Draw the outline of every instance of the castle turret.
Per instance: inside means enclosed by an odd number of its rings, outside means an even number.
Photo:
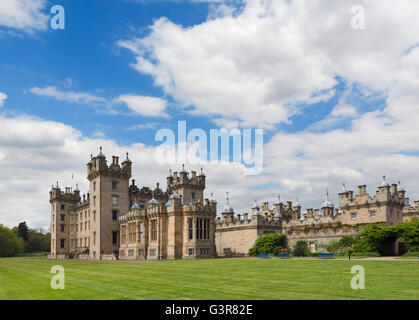
[[[201,173],[198,177],[195,171],[191,171],[191,177],[189,177],[189,173],[185,170],[185,166],[182,164],[182,169],[179,173],[175,171],[172,176],[167,177],[167,192],[170,193],[177,192],[182,198],[182,204],[187,204],[201,202],[199,203],[203,203],[203,192],[205,188],[205,177],[201,169]]]
[[[233,222],[234,216],[234,209],[230,206],[229,199],[229,195],[227,191],[226,196],[226,204],[223,208],[222,213],[222,215],[225,221],[229,223],[229,222]]]
[[[322,216],[326,217],[327,216],[334,216],[334,207],[333,203],[329,200],[329,196],[328,189],[327,189],[325,202],[322,204],[321,213],[322,211]]]

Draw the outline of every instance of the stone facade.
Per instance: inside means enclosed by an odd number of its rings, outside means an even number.
[[[338,240],[344,236],[355,236],[366,224],[380,224],[385,223],[390,225],[415,218],[419,218],[419,201],[415,201],[413,208],[409,204],[409,199],[405,197],[405,191],[396,184],[388,185],[384,177],[374,196],[367,194],[365,185],[359,186],[357,196],[353,197],[353,191],[347,191],[344,185],[343,190],[339,195],[339,201],[340,211],[329,201],[328,192],[320,210],[309,208],[302,212],[299,202],[293,204],[289,201],[284,204],[279,197],[273,208],[269,208],[269,203],[265,202],[261,209],[255,204],[251,214],[235,215],[233,209],[227,204],[223,209],[222,217],[217,218],[216,233],[215,238],[218,256],[245,256],[258,237],[268,233],[286,233],[288,246],[292,248],[298,240],[304,240],[308,242],[311,251],[317,251],[331,241]]]
[[[216,202],[202,199],[205,186],[205,176],[202,171],[198,176],[193,170],[190,174],[183,169],[180,173],[175,172],[167,177],[167,188],[164,192],[157,183],[155,190],[146,187],[138,188],[133,180],[129,183],[131,177],[132,163],[127,156],[120,166],[118,157],[112,156],[112,162],[109,166],[101,150],[96,157],[91,156],[91,160],[87,165],[87,177],[89,181],[89,192],[81,197],[77,187],[73,192],[70,187],[62,191],[58,185],[52,187],[50,192],[51,214],[51,258],[105,259],[110,260],[118,258],[125,259],[148,259],[209,258],[215,256],[215,230]]]
[[[132,178],[130,185],[132,163],[127,156],[120,166],[118,157],[112,156],[112,162],[109,166],[101,149],[99,154],[91,159],[87,166],[87,177],[89,181],[89,192],[85,195],[81,196],[77,186],[74,191],[67,187],[62,192],[58,184],[52,187],[50,192],[51,214],[51,258],[106,259],[188,259],[236,256],[246,256],[249,250],[260,236],[270,233],[286,233],[288,246],[292,248],[298,240],[306,240],[313,252],[333,240],[337,240],[346,235],[355,236],[366,224],[381,223],[393,224],[419,217],[419,200],[411,206],[404,190],[396,184],[388,185],[384,177],[374,196],[367,194],[365,185],[359,186],[356,196],[344,186],[339,196],[339,210],[329,200],[328,191],[325,200],[320,209],[309,208],[302,212],[300,204],[289,201],[284,204],[279,197],[271,209],[266,201],[260,208],[256,202],[250,213],[236,214],[230,205],[228,196],[220,217],[216,216],[217,204],[215,200],[204,199],[206,178],[202,171],[198,176],[196,172],[187,173],[183,167],[181,171],[172,173],[167,177],[167,186],[165,191],[161,189],[158,182],[154,190],[147,187],[138,188]]]

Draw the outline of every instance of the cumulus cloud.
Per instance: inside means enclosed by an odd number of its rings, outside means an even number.
[[[154,97],[135,95],[131,95],[120,95],[116,100],[117,102],[121,102],[127,105],[127,107],[136,113],[145,116],[162,117],[167,118],[168,114],[164,112],[166,108],[166,104],[167,104],[165,100],[160,98]]]
[[[0,106],[1,108],[4,104],[4,102],[7,98],[7,94],[6,94],[2,92],[0,92]]]
[[[136,61],[131,66],[138,71],[152,76],[156,85],[162,87],[164,91],[185,106],[193,106],[191,113],[203,115],[220,116],[241,121],[243,126],[260,126],[270,128],[277,123],[286,122],[299,110],[295,102],[307,101],[309,105],[314,97],[328,99],[331,95],[320,95],[321,91],[331,93],[338,76],[350,83],[358,82],[375,90],[387,90],[393,81],[392,74],[398,69],[401,55],[419,40],[418,30],[419,22],[415,16],[419,8],[418,1],[365,0],[353,2],[349,1],[267,1],[249,0],[239,15],[228,14],[185,29],[163,17],[159,19],[150,27],[151,33],[145,37],[119,41],[118,45],[133,52]],[[365,30],[352,30],[351,25],[351,9],[355,4],[364,6],[367,14]]]
[[[32,32],[35,30],[46,30],[49,17],[45,12],[45,9],[47,2],[46,0],[2,0],[0,3],[0,26],[3,26],[20,30],[27,32]]]

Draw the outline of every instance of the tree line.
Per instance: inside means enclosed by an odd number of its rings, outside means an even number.
[[[9,228],[0,224],[0,257],[9,257],[24,254],[29,254],[37,252],[50,252],[50,241],[51,237],[50,232],[46,233],[41,229],[29,229],[26,222],[21,222],[17,227]]]

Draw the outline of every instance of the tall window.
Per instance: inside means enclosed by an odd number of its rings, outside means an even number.
[[[113,221],[117,220],[118,211],[114,210],[112,212],[112,220],[115,220]]]
[[[195,192],[192,192],[191,195],[192,200],[195,200]]]
[[[63,204],[61,204],[61,210],[64,211],[65,209],[65,205]]]
[[[61,249],[64,249],[65,247],[65,239],[60,239],[60,245]]]
[[[118,242],[118,232],[112,232],[112,242],[115,246]]]
[[[370,213],[370,217],[372,218],[376,216],[376,211],[374,210],[370,210],[369,213]]]
[[[112,196],[112,205],[117,206],[118,204],[118,197],[116,196]]]
[[[197,219],[196,232],[196,239],[202,240],[206,239],[205,240],[209,239],[209,229],[210,223],[209,219]]]
[[[64,232],[65,230],[65,225],[63,224],[60,225],[61,229],[61,232]]]
[[[129,235],[129,243],[131,243],[135,242],[136,231],[135,228],[135,223],[131,223],[128,225]]]
[[[96,232],[93,232],[93,245],[96,245]]]
[[[121,228],[121,239],[122,237],[121,242],[122,244],[126,244],[126,225],[123,225]]]
[[[151,241],[157,241],[157,220],[155,219],[151,221]]]
[[[65,215],[63,214],[60,215],[61,221],[65,221]]]
[[[192,218],[188,218],[189,235],[189,240],[192,240],[193,238],[193,220]]]
[[[139,225],[139,241],[142,242],[143,242],[144,230],[144,224],[142,221]]]
[[[114,181],[112,183],[112,190],[116,190],[117,188],[117,183],[118,182]]]

